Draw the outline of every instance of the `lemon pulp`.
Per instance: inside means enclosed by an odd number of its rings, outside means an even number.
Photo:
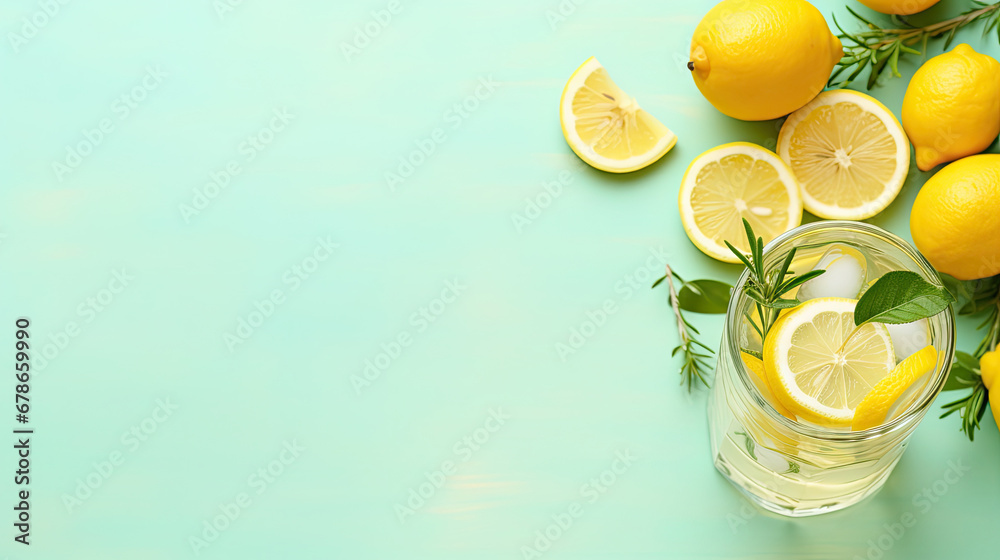
[[[802,188],[804,207],[812,213],[824,218],[857,220],[869,218],[886,208],[895,198],[901,189],[909,168],[909,145],[902,127],[889,110],[876,100],[860,93],[843,90],[827,91],[788,118],[779,135],[778,153],[791,167]]]
[[[774,153],[750,143],[734,143],[721,146],[708,151],[694,160],[682,180],[679,203],[683,225],[688,235],[698,248],[714,258],[727,262],[738,262],[737,257],[724,245],[727,240],[743,252],[750,252],[742,220],[746,219],[765,243],[801,223],[802,204],[798,184],[788,168]]]
[[[853,420],[855,408],[895,366],[893,349],[887,329],[882,324],[868,323],[855,330],[853,315],[856,300],[836,298],[818,298],[802,304],[773,326],[764,347],[764,360],[769,383],[777,398],[790,410],[803,419],[827,426],[849,426]]]
[[[575,153],[593,167],[610,172],[627,172],[643,168],[656,161],[671,149],[676,142],[676,135],[646,111],[640,108],[638,102],[613,83],[606,69],[592,56],[569,79],[563,93],[560,112],[564,136]]]

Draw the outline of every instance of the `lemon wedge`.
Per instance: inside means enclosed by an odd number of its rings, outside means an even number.
[[[804,208],[819,217],[829,219],[858,220],[870,218],[885,209],[899,194],[908,173],[910,160],[909,142],[901,125],[889,109],[870,96],[850,90],[825,91],[788,117],[780,131],[777,143],[777,152],[793,171],[801,186]]]
[[[799,225],[802,217],[802,202],[797,181],[788,166],[772,152],[760,146],[744,142],[737,142],[716,147],[698,156],[689,166],[682,180],[679,196],[679,205],[682,224],[690,240],[705,254],[721,261],[735,263],[740,261],[724,244],[727,240],[744,253],[750,251],[742,219],[747,219],[754,231],[766,244],[779,235]]]
[[[910,356],[901,362],[867,394],[857,407],[851,426],[853,430],[864,430],[875,427],[883,423],[890,408],[916,381],[935,368],[937,361],[937,352],[933,346],[928,345]]]
[[[564,88],[560,105],[560,116],[564,137],[571,148],[580,158],[593,167],[608,172],[623,173],[641,169],[657,161],[676,144],[677,136],[651,115],[639,107],[638,103],[613,83],[605,68],[592,56],[574,72]]]
[[[853,316],[857,301],[843,298],[817,298],[804,303],[776,322],[769,332],[764,344],[763,360],[769,385],[777,399],[792,412],[804,420],[829,427],[846,427],[851,425],[858,405],[888,375],[895,365],[893,348],[888,331],[883,324],[865,323],[852,335],[855,328]],[[850,338],[841,352],[841,347],[850,334]]]

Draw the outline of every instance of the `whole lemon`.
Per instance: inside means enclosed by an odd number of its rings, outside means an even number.
[[[689,67],[698,88],[710,103],[725,114],[738,119],[754,121],[779,118],[801,108],[824,89],[833,67],[843,56],[841,41],[831,33],[823,16],[816,8],[804,0],[724,0],[711,9],[696,27],[691,47]]]
[[[907,15],[913,14],[927,9],[939,2],[939,0],[857,0],[862,4],[878,12],[886,14]]]
[[[916,71],[906,91],[902,107],[902,124],[915,149],[917,166],[922,171],[927,171],[940,164],[981,152],[988,147],[1000,132],[1000,63],[990,56],[978,53],[966,44],[960,44],[951,51],[930,59]]]
[[[914,201],[910,219],[910,230],[916,246],[937,270],[961,280],[972,280],[1000,274],[1000,154],[984,154],[964,158],[946,166],[925,183]]]

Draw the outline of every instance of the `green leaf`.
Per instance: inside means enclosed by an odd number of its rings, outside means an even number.
[[[744,293],[753,300],[760,305],[768,305],[766,298],[755,290],[746,287]]]
[[[867,66],[871,59],[869,58],[865,58],[858,63],[855,69],[847,79],[845,84],[853,82],[864,70]]]
[[[976,327],[978,331],[979,330],[983,329],[990,325],[994,322],[996,318],[994,313],[989,313],[982,323]]]
[[[890,58],[891,57],[887,54],[874,62],[874,64],[871,70],[867,84],[867,89],[871,89],[876,85],[877,81]],[[873,60],[875,57],[875,53],[879,51],[873,51]]]
[[[778,291],[778,295],[781,295],[806,282],[825,273],[827,270],[815,270],[794,278],[790,279],[779,287]]]
[[[755,273],[754,267],[750,262],[745,254],[735,247],[728,241],[724,241],[727,246],[740,260],[747,268],[751,270],[751,273]]]
[[[764,244],[762,238],[758,237],[757,240],[757,250],[755,259],[753,263],[757,266],[758,274],[759,279],[765,276],[763,265],[763,252]],[[748,229],[750,224],[747,224]]]
[[[796,299],[787,299],[779,298],[767,304],[766,306],[773,309],[788,309],[796,307],[802,303]]]
[[[956,27],[952,28],[945,42],[943,49],[944,51],[948,51],[949,47],[954,39],[957,32],[959,28],[957,25]]]
[[[737,435],[743,436],[744,440],[744,445],[747,451],[748,455],[756,461],[757,459],[755,452],[755,444],[748,434],[741,432],[733,432]]]
[[[979,361],[974,356],[962,351],[956,351],[955,356],[957,363],[966,368],[972,370],[979,370]]]
[[[754,321],[749,312],[744,312],[744,316],[745,316],[749,324],[760,336],[763,341],[764,338],[764,334]]]
[[[692,338],[691,343],[704,349],[710,353],[710,354],[714,354],[715,350],[707,346],[703,343],[697,340],[693,339]],[[709,358],[712,356],[705,356],[703,357]]]
[[[873,28],[879,28],[879,26],[869,20],[865,18],[855,11],[849,6],[845,6],[848,11],[856,18],[869,26]]]
[[[947,391],[965,389],[972,387],[980,383],[979,365],[977,360],[972,355],[960,351],[956,353],[956,358],[948,377],[946,384],[942,390]]]
[[[900,53],[899,46],[901,43],[897,42],[894,47],[889,59],[889,66],[891,70],[894,77],[901,78],[902,76],[898,69],[898,61]]]
[[[668,278],[666,274],[658,279],[652,284],[651,288],[655,288],[661,283]]]
[[[834,14],[832,18],[835,24],[835,25],[841,33],[840,37],[848,39],[860,46],[862,46],[865,44],[860,38],[856,37],[852,34],[848,33],[838,22]]]
[[[964,299],[968,299],[970,296],[970,292],[966,283],[942,272],[938,274],[941,279],[943,284],[958,302]]]
[[[787,254],[781,265],[781,266],[776,275],[776,281],[779,285],[785,281],[785,277],[789,274],[789,268],[797,251],[797,248],[792,248]]]
[[[763,279],[764,275],[762,267],[762,250],[763,246],[762,239],[756,236],[751,226],[746,218],[742,219],[751,253],[751,257],[749,266],[758,279]]]
[[[954,301],[953,296],[944,288],[931,284],[912,271],[892,271],[884,275],[866,291],[857,304],[854,314],[855,325],[859,326],[869,322],[878,322],[892,324],[902,324],[934,316],[948,308]]]
[[[974,314],[984,310],[995,306],[1000,295],[1000,277],[991,277],[962,283],[968,301],[961,309],[958,313],[963,315]]]
[[[714,280],[694,280],[685,283],[678,295],[678,303],[681,309],[697,313],[712,314],[726,313],[732,288],[729,284]]]

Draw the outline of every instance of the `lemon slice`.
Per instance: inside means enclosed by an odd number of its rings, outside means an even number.
[[[772,152],[762,147],[744,142],[737,142],[716,147],[698,156],[689,166],[682,180],[679,197],[679,205],[682,223],[689,238],[704,253],[721,261],[735,263],[740,261],[725,245],[726,240],[745,253],[750,251],[742,219],[747,219],[756,234],[767,243],[779,235],[799,225],[802,217],[802,204],[798,184],[789,168]]]
[[[901,125],[889,109],[870,96],[850,90],[833,90],[822,93],[787,118],[779,133],[777,152],[792,169],[801,186],[804,206],[809,212],[826,219],[860,220],[872,217],[886,208],[899,194],[908,173],[910,158],[909,142]]]
[[[937,361],[937,351],[930,344],[901,362],[867,394],[857,407],[851,426],[853,430],[864,430],[875,427],[883,423],[891,406],[910,388],[913,383],[935,368]]]
[[[776,398],[791,411],[804,420],[825,426],[838,427],[850,426],[857,406],[895,366],[893,347],[886,326],[875,323],[865,324],[851,337],[841,353],[840,347],[855,328],[853,317],[856,300],[837,298],[820,298],[806,302],[774,324],[764,344],[763,360],[769,384]]]
[[[675,145],[677,138],[675,134],[639,106],[636,101],[621,90],[610,78],[606,69],[592,56],[574,72],[565,86],[560,103],[560,116],[564,137],[575,153],[588,164],[603,171],[622,173],[633,171],[646,167],[661,158]]]
[[[768,384],[763,362],[758,358],[746,352],[741,352],[741,358],[745,366],[752,374],[750,377],[758,389],[768,402],[782,415],[794,421],[796,416],[790,411],[775,398]]]

